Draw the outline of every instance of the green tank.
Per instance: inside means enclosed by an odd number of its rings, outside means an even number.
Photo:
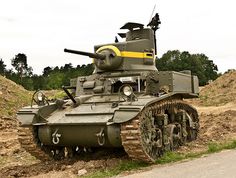
[[[44,160],[50,157],[57,159],[62,159],[66,157],[72,157],[81,150],[98,147],[111,148],[116,148],[123,147],[131,159],[149,162],[155,162],[165,151],[174,150],[185,143],[196,139],[199,127],[199,121],[198,114],[195,108],[186,103],[183,99],[198,97],[199,89],[197,76],[191,75],[191,71],[174,72],[176,71],[158,71],[155,64],[156,59],[156,41],[155,32],[159,27],[160,21],[157,13],[145,28],[143,24],[135,23],[127,23],[120,28],[127,31],[127,33],[119,33],[120,37],[125,39],[124,42],[118,42],[102,45],[98,45],[94,46],[94,53],[66,49],[63,51],[93,58],[95,69],[92,75],[79,77],[70,80],[70,86],[62,87],[68,96],[67,99],[50,102],[42,92],[35,92],[32,98],[32,102],[31,106],[25,107],[18,111],[17,116],[20,123],[19,136],[19,140],[23,148],[37,158]]]

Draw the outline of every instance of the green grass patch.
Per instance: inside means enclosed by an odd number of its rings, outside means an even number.
[[[213,153],[218,152],[225,149],[235,149],[236,147],[236,140],[232,141],[223,143],[215,143],[213,142],[208,144],[208,148],[207,153]]]
[[[65,92],[61,90],[55,90],[54,92],[50,93],[50,96],[49,94],[48,99],[52,100],[57,99],[62,99],[67,96]]]
[[[179,161],[185,159],[185,155],[181,154],[182,153],[171,152],[167,152],[155,162],[158,164],[165,164],[167,163]]]
[[[167,152],[155,162],[158,164],[164,164],[168,163],[175,162],[187,159],[195,158],[199,157],[204,154],[205,154],[205,152],[187,153],[187,154],[175,152]]]
[[[146,167],[150,164],[142,162],[134,161],[128,160],[130,161],[125,160],[127,161],[122,161],[114,168],[106,170],[97,171],[91,174],[89,174],[82,177],[87,178],[101,178],[114,176],[119,174],[125,171],[137,170],[138,169],[145,167]]]
[[[207,150],[199,152],[185,153],[171,152],[167,152],[161,157],[156,161],[156,164],[165,164],[173,162],[175,162],[183,160],[197,158],[207,154],[213,153],[221,151],[225,149],[235,149],[236,147],[236,140],[232,140],[234,141],[230,141],[222,143],[218,143],[212,142],[208,144],[208,146]],[[140,169],[149,166],[149,164],[141,162],[133,161],[129,161],[125,160],[127,161],[121,161],[116,167],[104,170],[94,172],[84,176],[82,177],[87,178],[98,178],[111,177],[119,174],[125,171],[128,171]]]

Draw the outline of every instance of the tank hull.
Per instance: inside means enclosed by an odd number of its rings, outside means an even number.
[[[40,142],[46,145],[61,146],[67,146],[92,147],[122,147],[122,145],[120,135],[120,125],[116,124],[110,125],[100,125],[96,124],[92,125],[76,125],[72,124],[74,125],[47,125],[38,127],[38,134]],[[59,137],[53,136],[54,133],[60,135]]]
[[[77,149],[86,148],[105,147],[116,148],[123,147],[128,154],[133,159],[148,162],[153,162],[166,150],[172,150],[187,142],[196,139],[197,134],[199,127],[199,121],[197,112],[194,108],[183,102],[183,97],[197,97],[196,94],[180,93],[170,93],[159,96],[143,95],[137,96],[138,99],[131,101],[121,101],[119,98],[119,104],[114,104],[118,96],[108,96],[112,102],[96,102],[101,96],[94,96],[78,106],[71,105],[63,109],[53,104],[42,106],[25,108],[18,112],[18,117],[23,127],[21,134],[20,132],[19,140],[22,146],[33,155],[41,159],[45,159],[45,155],[52,155],[55,159],[62,158],[69,155],[73,155]],[[41,111],[49,115],[42,117]],[[107,101],[106,97],[101,97]]]
[[[184,98],[191,98],[198,97],[198,80],[189,74],[174,72],[150,72],[132,75],[130,78],[129,73],[125,73],[121,76],[115,74],[104,76],[101,80],[98,75],[85,78],[78,78],[79,83],[77,87],[79,92],[83,92],[86,94],[74,98],[74,101],[66,100],[24,108],[16,114],[23,128],[20,134],[19,140],[23,147],[33,155],[41,159],[52,154],[54,158],[58,157],[63,158],[69,153],[73,155],[77,148],[112,147],[123,147],[131,158],[147,162],[154,162],[161,154],[167,150],[172,150],[187,142],[196,139],[199,126],[198,114],[196,110],[187,104],[182,102]],[[133,92],[131,96],[127,96],[120,91],[123,86],[131,86],[135,83],[136,94]],[[108,88],[107,92],[113,91],[113,93],[92,94],[92,92],[102,92],[101,81]],[[112,82],[123,82],[119,90],[111,90]],[[127,81],[132,83],[127,85]],[[145,91],[141,90],[146,87]]]

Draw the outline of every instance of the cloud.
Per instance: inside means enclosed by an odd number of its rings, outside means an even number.
[[[15,18],[10,17],[0,16],[0,21],[12,23],[17,21],[17,19]]]

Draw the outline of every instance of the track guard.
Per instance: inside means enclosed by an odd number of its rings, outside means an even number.
[[[141,110],[141,108],[134,108],[136,109],[132,108],[133,109],[129,108],[121,108],[123,109],[116,110],[114,114],[113,121],[115,123],[123,123],[128,121],[132,119],[138,115]]]

